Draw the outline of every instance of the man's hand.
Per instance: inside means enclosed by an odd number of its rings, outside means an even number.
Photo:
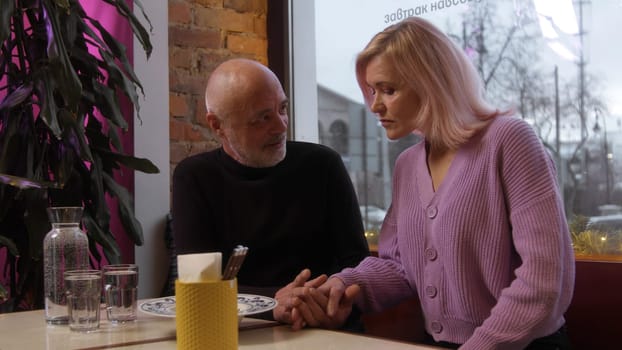
[[[274,295],[278,303],[277,307],[273,311],[273,316],[275,320],[284,323],[292,324],[292,329],[299,329],[305,326],[303,318],[298,317],[293,317],[292,312],[295,307],[301,303],[301,299],[299,297],[305,292],[305,288],[316,288],[323,284],[327,279],[327,275],[322,275],[310,281],[311,271],[308,269],[304,269],[296,276],[295,280],[282,288]]]
[[[306,287],[302,289],[302,293],[298,297],[302,302],[296,302],[293,308],[291,316],[294,321],[292,329],[296,330],[307,325],[314,327],[331,328],[337,328],[343,325],[351,312],[353,304],[360,291],[359,285],[353,285],[346,288],[344,283],[338,278],[331,278],[318,288],[310,287]],[[297,321],[302,318],[304,321]]]

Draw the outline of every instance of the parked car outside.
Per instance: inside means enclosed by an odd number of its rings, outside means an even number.
[[[587,225],[589,229],[599,230],[607,233],[611,233],[618,232],[622,231],[622,214],[612,214],[610,215],[594,216],[590,218]]]
[[[380,226],[381,226],[385,216],[386,216],[386,211],[376,206],[370,205],[366,206],[360,206],[361,215],[363,220],[365,224],[366,230],[372,229],[379,230]]]

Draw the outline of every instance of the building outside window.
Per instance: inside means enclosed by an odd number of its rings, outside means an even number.
[[[517,116],[531,124],[556,163],[565,208],[578,258],[622,259],[622,69],[618,66],[622,59],[622,48],[612,42],[622,20],[622,2],[614,0],[594,1],[550,0],[462,0],[458,1],[404,0],[387,1],[359,0],[314,0],[314,8],[315,46],[310,49],[315,55],[310,61],[314,65],[317,88],[317,141],[331,147],[340,153],[355,184],[371,244],[375,242],[379,229],[378,218],[384,214],[391,201],[391,180],[393,165],[398,153],[420,140],[415,135],[398,141],[388,141],[376,118],[364,104],[354,74],[355,56],[376,32],[408,16],[421,16],[435,23],[459,44],[472,59],[484,81],[488,99],[499,108],[514,107]],[[294,88],[294,102],[310,97],[296,93]],[[305,113],[304,120],[315,117]],[[293,1],[293,7],[300,6],[300,2]],[[301,118],[300,113],[294,113],[294,118]],[[298,58],[298,67],[304,66]]]

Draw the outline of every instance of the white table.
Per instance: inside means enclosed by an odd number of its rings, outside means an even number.
[[[93,350],[98,349],[130,349],[169,350],[176,349],[175,332],[175,319],[160,317],[140,313],[137,321],[130,324],[115,326],[102,319],[99,331],[85,334],[70,331],[67,326],[48,326],[44,319],[43,310],[0,314],[0,350],[60,349],[64,350],[69,349]],[[242,322],[239,333],[239,349],[246,350],[334,350],[351,350],[381,349],[385,350],[418,349],[435,349],[431,347],[336,331],[317,329],[306,329],[296,332],[291,331],[289,327],[268,321],[246,318]]]

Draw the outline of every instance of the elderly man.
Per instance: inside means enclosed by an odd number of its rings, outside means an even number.
[[[275,296],[277,291],[295,278],[302,269],[309,268],[313,276],[335,273],[346,267],[356,266],[369,253],[356,196],[351,181],[339,155],[329,148],[316,144],[286,140],[288,121],[288,100],[277,77],[266,67],[257,62],[244,59],[233,59],[220,64],[211,75],[206,86],[207,123],[223,144],[221,148],[187,158],[176,167],[173,179],[173,230],[178,254],[221,251],[225,260],[237,244],[249,246],[249,252],[238,276],[239,292]]]

